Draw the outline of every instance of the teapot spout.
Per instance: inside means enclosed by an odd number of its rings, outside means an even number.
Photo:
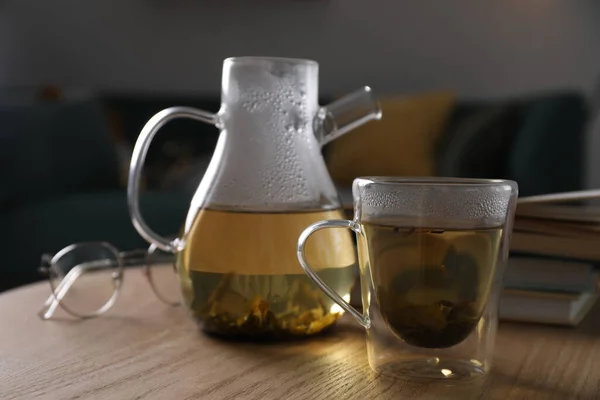
[[[366,86],[343,97],[328,105],[320,108],[315,118],[315,123],[314,130],[321,146],[372,120],[380,120],[382,116],[381,106],[375,97],[370,87]]]

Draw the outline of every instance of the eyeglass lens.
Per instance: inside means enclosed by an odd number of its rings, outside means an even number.
[[[161,251],[154,246],[151,246],[148,251],[147,259],[148,271],[148,277],[155,293],[160,300],[167,304],[174,305],[178,305],[181,300],[181,295],[178,278],[175,268],[175,257],[173,254]]]
[[[70,246],[57,254],[52,260],[49,276],[53,292],[60,301],[62,306],[69,312],[81,316],[87,316],[95,314],[110,302],[116,294],[117,282],[115,278],[119,273],[121,266],[121,262],[117,251],[109,245],[104,243],[87,243]]]

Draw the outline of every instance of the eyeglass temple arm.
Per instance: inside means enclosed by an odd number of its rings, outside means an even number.
[[[155,249],[154,250],[151,245],[151,250],[137,250],[127,251],[119,253],[120,258],[121,257],[124,266],[135,266],[144,265],[146,273],[147,273],[149,267],[153,264],[169,263],[172,264],[173,269],[175,269],[175,265],[173,261],[173,254],[160,255],[154,253]]]
[[[148,252],[145,250],[133,250],[129,251],[124,251],[119,253],[124,266],[137,266],[148,262]]]
[[[47,310],[41,315],[45,319],[50,318],[53,314],[61,301],[75,282],[83,273],[94,270],[104,268],[115,262],[108,260],[102,260],[100,261],[96,261],[78,264],[69,271],[57,286],[53,294],[48,297],[40,313],[45,309]]]

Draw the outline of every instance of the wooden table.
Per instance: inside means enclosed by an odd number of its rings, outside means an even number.
[[[367,365],[363,330],[349,319],[342,322],[333,334],[310,340],[284,344],[256,344],[221,341],[201,334],[182,308],[170,308],[155,298],[138,268],[126,272],[122,296],[107,315],[94,319],[76,321],[67,317],[51,321],[41,321],[35,314],[50,292],[46,282],[0,294],[0,399],[226,399],[504,399],[585,399],[600,398],[600,306],[596,308],[578,329],[545,327],[532,325],[501,323],[497,341],[495,367],[484,385],[460,389],[392,380],[375,375]]]

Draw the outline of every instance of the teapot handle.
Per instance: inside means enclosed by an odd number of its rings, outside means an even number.
[[[170,240],[161,236],[152,230],[145,222],[141,214],[139,204],[139,190],[143,165],[148,150],[151,142],[158,130],[171,120],[179,118],[186,118],[219,126],[219,117],[215,114],[189,107],[172,107],[163,110],[154,115],[144,126],[136,142],[132,155],[129,172],[127,192],[129,212],[134,226],[138,233],[147,241],[163,251],[171,252],[175,252],[178,247],[179,239]]]

